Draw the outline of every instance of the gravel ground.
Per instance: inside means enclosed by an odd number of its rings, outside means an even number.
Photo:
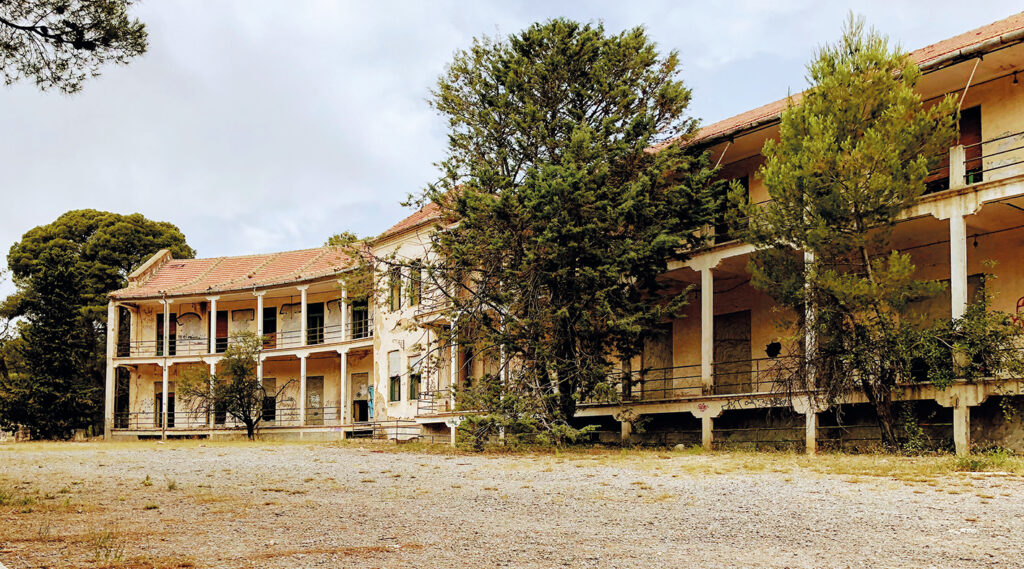
[[[34,567],[396,567],[716,567],[820,568],[825,567],[1024,567],[1024,479],[1013,476],[959,474],[902,478],[820,474],[785,455],[769,458],[675,453],[497,456],[435,454],[360,446],[281,444],[138,444],[0,445],[0,499],[6,491],[8,504],[0,507],[0,562],[10,569]],[[732,467],[746,459],[762,463],[756,471]]]

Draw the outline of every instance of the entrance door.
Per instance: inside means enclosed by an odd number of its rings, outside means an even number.
[[[367,372],[360,372],[358,373],[350,373],[350,390],[354,387],[357,393],[364,393],[363,398],[355,399],[352,403],[352,412],[353,422],[368,422],[371,416],[369,403],[366,395],[369,381]]]
[[[226,351],[228,344],[228,311],[217,311],[216,316],[216,333],[215,348],[217,353],[222,353]]]
[[[751,327],[750,310],[714,316],[714,378],[715,392],[720,394],[747,393],[751,392]]]
[[[656,399],[665,399],[671,396],[673,370],[672,329],[671,323],[665,323],[652,336],[646,339],[642,356],[642,366],[644,373],[640,387],[641,398],[645,400]],[[636,393],[636,388],[632,391]]]
[[[263,378],[264,395],[261,410],[261,421],[272,424],[276,419],[276,379],[272,378]]]
[[[130,410],[129,387],[130,389],[130,374],[129,370],[118,366],[115,370],[115,392],[114,415],[114,428],[120,428],[125,429],[129,428],[131,415]]]
[[[322,425],[324,421],[323,412],[324,396],[324,380],[322,376],[317,376],[313,377],[307,377],[306,382],[306,425]]]
[[[155,402],[154,409],[156,410],[155,427],[161,427],[163,419],[162,385],[162,381],[155,383],[154,391],[155,395]],[[167,426],[167,428],[174,428],[175,424],[175,405],[174,386],[173,382],[168,382],[168,389]]]

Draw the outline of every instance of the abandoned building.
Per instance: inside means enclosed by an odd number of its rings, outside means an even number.
[[[388,427],[407,433],[446,435],[454,422],[450,386],[464,380],[469,355],[458,349],[445,352],[440,366],[424,369],[422,349],[434,342],[429,329],[407,326],[408,322],[434,317],[436,310],[423,304],[418,274],[405,274],[386,306],[349,301],[344,282],[351,261],[333,248],[322,248],[272,254],[204,259],[174,259],[164,250],[130,275],[128,287],[110,294],[105,422],[107,437],[196,436],[237,435],[239,426],[223,412],[197,412],[175,397],[175,380],[188,365],[215,365],[236,333],[248,330],[266,338],[257,375],[271,391],[284,387],[283,396],[264,405],[262,429],[265,434],[311,437],[353,436]],[[766,370],[779,358],[800,357],[786,352],[771,298],[752,287],[746,266],[754,247],[719,231],[712,245],[670,268],[666,277],[696,286],[686,316],[668,323],[630,367],[644,376],[618,404],[581,404],[578,420],[600,424],[606,436],[712,445],[788,441],[807,449],[871,438],[869,422],[856,423],[863,401],[852,398],[845,412],[850,421],[839,425],[833,410],[814,409],[806,399],[781,397]],[[919,310],[937,317],[960,316],[979,287],[994,295],[993,309],[1024,315],[1024,76],[1024,13],[911,52],[924,73],[917,88],[923,99],[934,102],[950,92],[962,96],[960,137],[941,167],[928,178],[928,192],[896,227],[892,247],[911,254],[920,277],[947,281],[946,295],[921,304]],[[1018,404],[1021,391],[1018,379],[993,379],[936,390],[925,382],[905,386],[897,398],[916,402],[927,434],[961,452],[991,443],[1024,450],[1024,433],[1019,420],[1000,413],[999,400]],[[753,203],[770,197],[756,174],[765,140],[778,136],[780,114],[788,103],[781,100],[703,128],[692,143],[710,152],[725,178],[742,180]],[[377,253],[424,259],[438,212],[428,205],[385,232],[371,244]],[[645,433],[631,433],[631,423],[617,420],[625,406],[646,420]]]

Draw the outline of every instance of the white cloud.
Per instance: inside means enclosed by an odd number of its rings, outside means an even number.
[[[803,88],[803,66],[817,45],[836,37],[848,8],[836,4],[803,0],[720,2],[528,2],[367,2],[238,0],[227,2],[176,1],[142,2],[137,13],[150,27],[151,52],[126,67],[108,69],[75,97],[39,93],[29,84],[0,89],[0,168],[3,172],[0,248],[4,250],[31,227],[49,222],[68,209],[88,207],[144,215],[178,224],[201,255],[224,255],[318,246],[330,235],[346,229],[376,235],[407,213],[397,202],[431,181],[445,145],[444,123],[426,105],[429,90],[456,49],[467,47],[473,36],[513,33],[535,21],[561,16],[587,21],[602,20],[611,33],[643,23],[663,50],[678,49],[682,54],[685,80],[695,89],[693,112],[710,123]],[[1009,15],[1018,8],[1009,1],[976,3],[968,10],[953,0],[933,1],[924,14],[917,3],[874,0],[856,7],[875,25],[912,49]]]

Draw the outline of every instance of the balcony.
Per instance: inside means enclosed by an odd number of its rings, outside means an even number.
[[[300,420],[302,412],[298,407],[292,406],[265,407],[259,427],[342,426],[342,408],[335,402],[327,402],[325,406],[307,407],[305,411],[306,419],[304,423]],[[167,416],[167,429],[181,431],[211,429],[211,418],[213,429],[230,430],[245,429],[244,424],[224,412],[212,412],[186,409],[169,412]],[[161,430],[162,414],[155,411],[114,413],[114,428],[128,430]]]
[[[372,316],[349,323],[344,328],[340,325],[320,326],[307,328],[307,343],[302,343],[302,330],[291,330],[265,334],[263,346],[265,350],[280,349],[291,349],[318,345],[333,344],[373,338],[374,332],[374,320]],[[210,354],[208,336],[178,336],[170,338],[167,356],[202,356]],[[164,357],[163,340],[142,340],[140,341],[119,341],[116,348],[116,358],[140,357]],[[216,338],[216,353],[223,353],[232,341],[228,338]]]
[[[779,394],[785,387],[780,380],[793,366],[799,363],[799,356],[782,356],[774,358],[758,358],[746,360],[723,361],[713,363],[713,385],[705,386],[702,380],[701,365],[693,365],[647,369],[632,373],[617,373],[609,377],[609,390],[601,394],[596,394],[580,404],[586,406],[617,405],[625,403],[681,401],[710,396]]]
[[[452,398],[452,393],[451,389],[437,389],[439,390],[421,391],[417,403],[417,416],[424,417],[434,416],[451,413],[455,410]]]

